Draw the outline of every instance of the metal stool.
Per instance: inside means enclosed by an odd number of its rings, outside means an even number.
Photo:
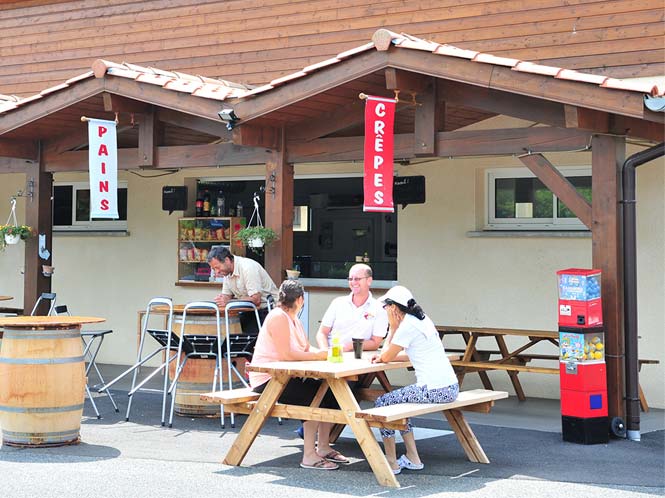
[[[175,354],[177,369],[168,391],[172,398],[169,419],[169,428],[172,426],[178,380],[189,359],[205,359],[214,357],[216,363],[213,377],[212,388],[213,392],[217,386],[217,381],[219,377],[219,389],[223,390],[221,335],[220,320],[220,312],[218,306],[213,302],[195,301],[187,304],[183,311],[180,336],[176,356]],[[214,311],[216,320],[216,335],[200,334],[187,334],[186,328],[187,322],[187,311],[206,309]],[[221,426],[225,429],[223,405],[220,405],[221,413]],[[183,352],[185,357],[181,359]]]
[[[96,364],[96,358],[104,341],[104,337],[113,331],[108,329],[105,330],[81,330],[81,338],[84,346],[83,357],[87,358],[88,364],[85,371],[86,378],[89,378],[89,372],[93,367],[102,385],[106,382]],[[71,315],[68,309],[67,305],[57,305],[53,307],[53,312],[57,315]],[[101,417],[89,387],[86,382],[86,391],[98,419],[102,418]],[[105,391],[110,400],[116,412],[120,412],[110,391]],[[99,384],[93,386],[93,389],[99,388]]]
[[[45,315],[53,315],[54,310],[56,303],[56,293],[42,293],[37,300],[30,314],[31,316],[35,316],[35,313],[42,301],[50,301],[50,306],[48,311]]]
[[[172,332],[173,304],[171,298],[153,298],[148,303],[142,326],[142,330],[136,363],[107,384],[100,388],[98,392],[105,391],[129,373],[133,373],[131,388],[128,394],[129,398],[126,415],[126,421],[128,421],[134,394],[140,390],[150,392],[160,392],[160,390],[142,388],[146,383],[162,370],[164,377],[162,392],[162,408],[161,425],[165,426],[166,410],[166,397],[169,391],[168,374],[168,365],[176,359],[176,354],[170,354],[181,346],[179,337]],[[165,352],[164,361],[156,369],[138,384],[136,383],[139,368],[160,352]],[[167,310],[166,329],[148,328],[152,314],[163,314],[165,306]],[[153,337],[158,342],[159,347],[144,357],[143,352],[146,335]]]

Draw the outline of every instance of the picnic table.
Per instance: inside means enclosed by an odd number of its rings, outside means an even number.
[[[492,384],[486,372],[493,370],[505,370],[510,377],[511,382],[520,401],[527,399],[517,375],[521,372],[559,375],[558,331],[452,326],[436,325],[437,330],[443,340],[448,335],[461,335],[465,343],[465,349],[445,348],[447,352],[456,352],[463,353],[462,359],[450,362],[456,369],[459,382],[461,386],[466,373],[477,372],[485,389],[493,389]],[[556,354],[540,354],[531,352],[531,348],[542,342],[547,343],[556,347]],[[556,367],[545,367],[528,365],[533,360],[546,360],[557,361]],[[478,340],[486,337],[493,338],[496,345],[496,349],[482,347],[478,346]],[[511,349],[506,342],[505,337],[521,340],[521,344]],[[495,359],[490,359],[491,356],[499,356]]]
[[[410,366],[410,362],[370,363],[371,352],[366,352],[361,359],[355,359],[352,353],[344,353],[344,362],[334,363],[323,361],[283,361],[247,366],[252,371],[271,374],[271,379],[261,395],[246,389],[237,389],[212,393],[203,397],[211,402],[223,403],[226,411],[250,414],[223,461],[227,465],[239,466],[269,417],[277,417],[318,421],[349,425],[379,484],[391,487],[400,487],[398,482],[370,427],[374,426],[404,429],[408,418],[426,413],[443,412],[461,444],[467,456],[471,461],[483,463],[489,462],[473,432],[463,416],[461,410],[488,411],[495,399],[507,397],[507,393],[481,390],[461,394],[457,402],[446,404],[419,404],[409,403],[362,410],[348,383],[349,380],[357,380],[363,385],[365,377],[390,370],[403,369]],[[284,405],[276,402],[291,378],[307,378],[324,379],[322,385],[309,406]],[[339,405],[339,409],[327,409],[318,407],[329,387]]]

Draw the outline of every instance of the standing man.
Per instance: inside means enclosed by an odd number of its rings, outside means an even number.
[[[239,256],[235,256],[225,247],[214,247],[208,254],[207,261],[216,276],[224,277],[221,295],[217,295],[214,300],[221,310],[233,299],[252,301],[258,308],[261,322],[268,313],[268,296],[272,296],[276,303],[278,296],[278,289],[264,268],[257,262],[251,259]],[[240,314],[240,323],[244,333],[259,333],[254,312],[245,312]]]
[[[364,338],[363,350],[377,350],[387,332],[388,326],[387,314],[378,301],[372,297],[370,290],[372,279],[372,270],[367,264],[355,264],[349,271],[348,283],[351,291],[349,295],[335,298],[327,309],[316,335],[317,346],[322,349],[328,349],[333,331],[339,335],[344,351],[350,351],[352,347],[352,338]]]

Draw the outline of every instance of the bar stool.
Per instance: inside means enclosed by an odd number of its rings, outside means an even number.
[[[220,322],[220,309],[214,302],[202,301],[195,301],[187,304],[183,310],[180,334],[177,351],[175,357],[177,366],[174,377],[167,392],[172,396],[169,420],[169,428],[172,425],[178,381],[189,359],[206,359],[213,357],[216,361],[212,385],[213,392],[217,387],[217,381],[219,377],[219,389],[223,391],[222,358],[222,344]],[[215,313],[216,335],[202,334],[187,334],[187,311],[204,310],[205,308]],[[223,405],[220,405],[221,413],[221,427],[225,428]]]
[[[88,364],[85,371],[86,378],[89,378],[90,369],[94,369],[102,385],[106,382],[96,364],[96,359],[106,335],[114,331],[107,329],[105,330],[81,330],[81,338],[84,346],[83,357],[87,358]],[[53,306],[53,312],[57,315],[71,315],[66,304]],[[86,391],[98,419],[102,418],[101,417],[89,387],[86,382]],[[120,412],[110,391],[105,391],[116,412]],[[99,384],[93,386],[93,389],[99,388]]]
[[[98,392],[105,392],[113,385],[128,374],[133,373],[131,386],[128,395],[129,399],[126,414],[126,421],[128,421],[134,394],[139,391],[154,392],[162,392],[162,406],[161,425],[165,426],[166,410],[166,399],[169,388],[168,365],[176,359],[176,354],[170,354],[181,346],[179,337],[172,332],[173,310],[173,304],[170,298],[159,297],[151,299],[148,303],[143,321],[138,353],[136,363],[98,390]],[[161,364],[137,385],[137,377],[139,368],[160,352],[164,352],[164,358]],[[163,388],[159,390],[144,388],[143,386],[162,370],[164,375]],[[166,329],[149,327],[153,315],[163,316],[166,311]],[[160,344],[155,350],[144,356],[143,351],[147,334]]]

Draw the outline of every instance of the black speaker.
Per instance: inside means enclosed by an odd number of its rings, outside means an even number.
[[[175,210],[184,211],[187,207],[187,186],[164,186],[162,190],[162,209],[169,212],[171,215]]]
[[[425,203],[425,176],[407,176],[405,177],[394,177],[393,192],[393,201],[395,205],[402,204],[404,207],[409,204],[420,204]]]

